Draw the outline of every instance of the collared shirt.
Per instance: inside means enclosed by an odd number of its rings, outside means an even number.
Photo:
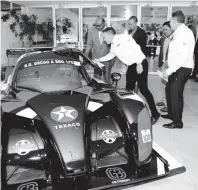
[[[100,36],[104,34],[102,33],[103,31],[106,27],[106,25],[102,31],[99,31],[99,37],[101,44],[103,41],[103,36]]]
[[[170,41],[168,55],[168,64],[169,68],[166,71],[168,75],[170,75],[178,70],[180,67],[191,68],[193,69],[194,67],[193,55],[194,53],[195,41],[192,31],[187,27],[183,24],[180,27],[175,30],[172,40]]]
[[[131,36],[133,37],[133,36],[137,30],[138,27],[131,32]]]
[[[139,46],[131,36],[132,35],[121,34],[119,35],[115,35],[115,36],[111,45],[111,48],[110,53],[100,59],[101,62],[103,62],[111,60],[115,57],[116,57],[121,60],[124,64],[129,65],[131,65],[135,63],[139,64],[140,63],[145,59],[145,56],[141,50],[140,46]]]

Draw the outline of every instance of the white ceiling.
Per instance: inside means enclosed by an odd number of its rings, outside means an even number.
[[[124,1],[120,0],[100,0],[96,1],[92,0],[85,0],[87,1],[81,0],[62,0],[56,1],[42,0],[44,1],[36,0],[33,1],[31,0],[22,1],[10,0],[10,2],[16,3],[21,5],[24,6],[31,6],[48,5],[60,5],[58,4],[65,5],[63,4],[67,5],[82,4],[93,4],[110,3],[131,3],[146,2],[144,3],[153,2],[162,2],[166,3],[173,2],[181,3],[181,2],[182,1],[182,3],[186,2],[191,2],[195,0],[125,0]]]

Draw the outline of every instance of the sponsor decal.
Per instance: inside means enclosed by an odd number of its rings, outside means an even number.
[[[124,180],[120,180],[112,181],[112,184],[122,183],[129,182],[131,180],[129,179],[122,179]]]
[[[69,151],[69,152],[71,156],[72,161],[76,161],[77,159],[77,157],[76,152]]]
[[[38,185],[38,183],[34,182],[28,182],[30,183],[23,184],[18,187],[17,190],[39,190]]]
[[[146,143],[151,142],[151,133],[150,129],[145,129],[147,130],[141,130],[142,137],[143,141],[143,143]]]
[[[78,113],[76,109],[72,107],[68,106],[59,106],[61,107],[57,107],[52,110],[50,116],[51,114],[51,118],[55,121],[58,122],[70,122],[74,120],[78,117]]]
[[[32,147],[34,147],[34,143],[33,145],[30,141],[26,140],[21,140],[17,142],[15,146],[13,146],[13,148],[16,152],[17,154],[22,155],[26,155],[30,152]]]
[[[76,122],[78,123],[64,124],[54,126],[55,129],[59,129],[70,128],[74,128],[78,129],[80,125],[80,123]]]
[[[104,131],[103,131],[101,136],[104,141],[109,144],[114,143],[115,142],[117,137],[118,137],[118,134],[111,130],[106,130]]]
[[[110,168],[106,169],[106,173],[109,178],[109,179],[114,180],[120,180],[118,181],[126,179],[127,176],[125,172],[122,168],[116,167],[114,168]],[[114,183],[116,183],[115,181]]]
[[[43,60],[39,61],[31,62],[24,64],[24,68],[26,68],[40,65],[55,64],[69,64],[77,66],[80,66],[80,62],[79,61],[67,60]]]

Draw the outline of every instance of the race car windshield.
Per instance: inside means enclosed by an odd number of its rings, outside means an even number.
[[[61,60],[57,61],[45,61],[35,62],[24,64],[20,67],[17,74],[16,83],[17,88],[19,88],[37,92],[44,92],[63,91],[67,91],[77,89],[87,85],[87,83],[84,79],[80,72],[80,62],[74,61]]]

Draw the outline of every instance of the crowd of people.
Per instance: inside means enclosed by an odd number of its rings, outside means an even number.
[[[153,125],[156,123],[160,116],[155,104],[153,96],[148,87],[148,63],[147,58],[149,54],[147,46],[147,35],[145,31],[138,26],[138,20],[136,16],[131,16],[128,21],[128,23],[122,24],[117,28],[117,32],[114,28],[106,26],[105,19],[101,17],[97,17],[95,24],[92,30],[88,32],[87,46],[85,53],[89,56],[96,62],[102,62],[105,66],[105,75],[104,79],[107,83],[111,83],[111,72],[119,72],[121,75],[121,81],[125,82],[125,86],[118,86],[134,92],[136,82],[141,93],[145,98],[151,111],[151,120]],[[159,56],[159,62],[158,64],[159,68],[163,73],[163,83],[165,90],[165,94],[161,102],[156,103],[159,106],[166,106],[161,110],[168,113],[165,115],[161,115],[163,118],[172,120],[172,122],[162,126],[170,129],[179,128],[183,128],[182,116],[183,110],[183,93],[185,85],[192,73],[198,74],[197,68],[198,56],[197,50],[194,45],[197,44],[197,34],[194,36],[192,30],[184,24],[185,20],[185,17],[182,11],[177,11],[172,14],[171,20],[163,24],[163,36],[159,41],[161,46]],[[102,74],[95,71],[94,76],[100,79]],[[164,80],[169,82],[164,84]],[[195,54],[195,62],[194,59],[194,52]]]

